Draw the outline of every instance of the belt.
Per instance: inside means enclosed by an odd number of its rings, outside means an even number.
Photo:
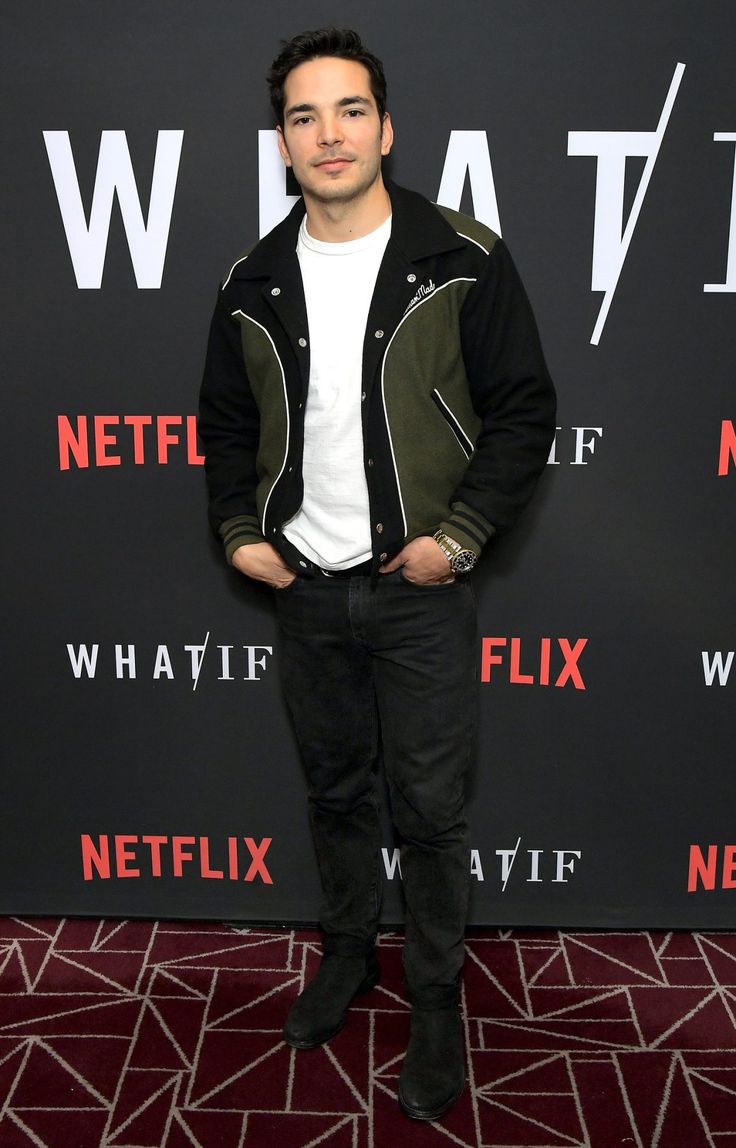
[[[366,561],[345,569],[329,570],[317,567],[317,571],[325,577],[333,579],[345,579],[358,576],[370,576],[373,564],[372,559]]]

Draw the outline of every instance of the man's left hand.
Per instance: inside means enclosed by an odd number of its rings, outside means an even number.
[[[420,536],[407,543],[396,556],[380,568],[380,573],[385,574],[401,568],[405,579],[420,585],[445,583],[453,581],[455,577],[448,559],[434,539],[428,536]]]

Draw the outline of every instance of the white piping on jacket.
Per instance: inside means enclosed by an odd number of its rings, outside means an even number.
[[[284,403],[286,419],[286,440],[284,458],[278,474],[272,485],[264,504],[262,519],[262,525],[265,525],[268,505],[272,492],[283,474],[288,458],[290,438],[290,419],[284,367],[271,336],[267,329],[255,319],[239,309],[231,313],[232,317],[241,316],[263,331],[270,343],[281,372],[282,385],[284,396]]]
[[[474,445],[464,430],[460,421],[444,399],[437,388],[435,387],[433,393],[449,417],[446,421],[450,430],[469,460],[474,450]],[[465,443],[459,440],[461,435]]]
[[[468,241],[473,243],[483,251],[486,255],[490,255],[490,250],[485,248],[480,242],[465,234],[456,230],[457,234]]]
[[[407,318],[415,313],[417,309],[432,299],[436,299],[440,291],[455,283],[463,282],[476,283],[478,278],[470,277],[459,277],[443,284],[431,294],[425,297],[403,316],[392,335],[384,353],[381,371],[381,388],[384,416],[394,470],[402,517],[405,537],[408,530],[406,516],[393,443],[386,404],[385,385],[385,366],[389,351],[393,341],[401,327]]]
[[[239,258],[233,265],[230,270],[227,277],[222,285],[222,291],[226,288],[235,269],[240,263],[245,261],[249,257],[246,255]]]

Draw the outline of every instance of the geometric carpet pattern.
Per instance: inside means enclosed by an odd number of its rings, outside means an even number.
[[[201,923],[0,918],[0,1147],[7,1148],[425,1148],[736,1148],[736,934],[717,933],[470,931],[462,1005],[466,1036],[468,1084],[457,1106],[439,1123],[425,1124],[408,1120],[397,1108],[396,1085],[410,1025],[402,988],[400,934],[380,935],[381,983],[356,1003],[342,1032],[324,1047],[300,1053],[283,1044],[279,1032],[289,1005],[319,962],[319,943],[315,932]]]

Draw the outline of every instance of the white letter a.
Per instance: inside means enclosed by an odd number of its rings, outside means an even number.
[[[485,131],[475,130],[455,130],[451,132],[437,200],[438,204],[456,210],[460,209],[465,180],[468,175],[472,196],[474,217],[501,236],[501,229],[487,135]]]

